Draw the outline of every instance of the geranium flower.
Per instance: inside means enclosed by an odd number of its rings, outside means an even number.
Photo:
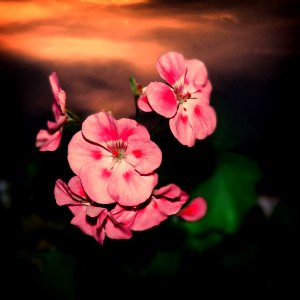
[[[142,231],[158,225],[172,215],[178,215],[187,221],[195,221],[204,216],[206,209],[202,209],[206,204],[203,198],[195,198],[183,209],[180,208],[187,202],[189,195],[174,184],[170,184],[168,185],[154,190],[150,198],[144,203],[136,207],[128,208],[117,207],[111,211],[111,213],[115,220],[128,226],[134,231]]]
[[[54,117],[54,121],[47,121],[47,130],[41,129],[38,133],[36,139],[36,147],[38,147],[40,151],[55,151],[58,147],[60,143],[62,135],[63,126],[67,119],[66,108],[66,93],[61,89],[56,72],[52,72],[49,78],[52,90],[54,96],[54,100],[52,106],[52,110]]]
[[[73,219],[71,220],[71,224],[80,228],[82,232],[96,239],[102,245],[106,236],[112,239],[128,239],[132,237],[132,233],[125,225],[119,224],[114,220],[107,208],[98,205],[87,196],[83,188],[79,176],[74,176],[69,181],[68,185],[60,179],[57,180],[54,191],[56,202],[59,206],[68,206],[74,215]]]
[[[215,110],[209,105],[210,99],[210,95],[212,88],[205,65],[201,61],[194,59],[190,60],[186,60],[181,53],[174,52],[168,52],[159,58],[156,67],[160,75],[167,83],[157,82],[151,82],[145,90],[145,94],[142,94],[138,101],[139,108],[144,111],[149,111],[153,110],[157,113],[169,119],[170,128],[173,134],[182,144],[190,147],[195,144],[196,139],[203,139],[209,135],[215,130],[216,124],[216,117]]]
[[[143,202],[149,198],[153,189],[157,182],[157,174],[153,172],[161,165],[162,153],[158,146],[150,140],[150,136],[148,130],[134,120],[126,118],[115,120],[111,114],[107,112],[101,112],[90,116],[83,122],[81,131],[75,134],[70,141],[68,149],[68,159],[70,166],[74,173],[80,176],[84,189],[91,199],[99,203],[106,204],[117,202],[121,205],[128,206],[134,206]]]

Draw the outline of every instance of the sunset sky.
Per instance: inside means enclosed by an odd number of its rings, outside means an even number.
[[[26,123],[34,122],[44,126],[46,121],[42,118],[50,109],[52,98],[48,77],[52,71],[57,71],[61,85],[67,94],[67,106],[72,110],[87,113],[94,113],[103,109],[112,111],[116,117],[126,117],[134,114],[134,106],[128,79],[132,74],[143,86],[159,78],[155,65],[160,55],[168,51],[179,51],[187,58],[197,58],[206,64],[213,87],[211,102],[217,111],[218,125],[215,135],[219,143],[233,145],[258,139],[273,126],[281,128],[280,116],[285,115],[283,132],[287,132],[290,127],[289,122],[291,118],[287,117],[287,103],[294,94],[293,86],[290,81],[296,82],[289,67],[295,67],[298,62],[299,13],[297,1],[290,0],[286,1],[233,1],[212,0],[198,1],[153,1],[149,0],[123,1],[69,0],[54,1],[32,0],[0,1],[0,75],[7,116],[2,122],[6,125],[11,111],[17,107],[22,120]],[[271,132],[272,139],[277,128]]]

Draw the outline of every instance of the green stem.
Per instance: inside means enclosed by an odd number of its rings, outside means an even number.
[[[137,103],[140,96],[140,92],[137,85],[136,81],[133,76],[130,76],[129,79],[131,90],[134,97],[135,111],[135,120],[140,123],[141,121],[141,115],[140,110]]]

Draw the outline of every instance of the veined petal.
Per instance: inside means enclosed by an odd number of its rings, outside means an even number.
[[[56,123],[57,121],[60,117],[64,115],[59,106],[56,102],[55,100],[52,105],[52,110],[54,117]]]
[[[198,197],[196,198],[195,198],[185,207],[181,210],[180,211],[177,215],[187,221],[197,221],[204,217],[205,213],[206,215],[207,208],[207,204],[204,198]]]
[[[102,245],[103,245],[106,235],[105,236],[105,231],[104,227],[99,227],[101,228],[97,228],[97,232],[96,237],[95,237],[98,242]]]
[[[167,215],[160,211],[155,201],[151,200],[145,207],[141,209],[136,211],[136,215],[134,219],[134,221],[131,226],[131,230],[138,231],[140,231],[145,230],[158,225],[163,221],[167,219]]]
[[[181,78],[181,76],[185,74],[186,70],[186,67],[185,60],[182,54],[175,52],[167,52],[160,57],[156,65],[157,70],[162,78],[170,84],[172,85]]]
[[[83,165],[80,171],[79,175],[81,179],[83,187],[87,195],[94,201],[101,204],[109,204],[115,202],[108,192],[108,185],[111,179],[113,173],[112,166],[112,158],[107,158],[101,161],[101,163],[95,164],[94,162]]]
[[[91,205],[90,205],[86,207],[86,215],[90,217],[94,218],[98,216],[105,210],[107,210],[107,209],[102,207]]]
[[[111,219],[108,216],[107,221],[107,222],[105,226],[105,231],[107,236],[112,239],[129,239],[132,237],[132,233],[130,229],[125,226],[120,225],[113,223]]]
[[[49,79],[52,90],[55,100],[56,98],[57,104],[58,102],[58,94],[60,90],[60,87],[57,74],[56,72],[52,72],[49,77]]]
[[[53,132],[59,130],[65,122],[67,118],[66,116],[62,116],[62,115],[57,119],[58,120],[54,122],[52,121],[47,121],[47,126],[49,131]]]
[[[171,197],[171,199],[167,199],[164,197],[159,197],[159,196],[154,199],[160,211],[169,216],[170,215],[176,214],[181,208],[188,198],[189,197],[187,193],[183,191],[180,192],[180,197],[173,198],[173,201]]]
[[[71,168],[74,173],[78,175],[81,167],[86,164],[93,163],[97,164],[110,157],[112,155],[108,151],[97,145],[88,142],[83,138],[81,130],[74,135],[69,143],[68,148],[68,160]]]
[[[187,71],[185,76],[184,85],[187,86],[187,90],[191,93],[198,91],[196,90],[201,90],[207,81],[208,75],[206,67],[203,62],[196,59],[191,59],[193,60],[185,60],[185,63],[187,67]]]
[[[216,127],[216,114],[214,109],[209,105],[203,104],[204,105],[199,104],[198,105],[196,101],[190,101],[188,111],[190,114],[189,120],[195,136],[198,139],[203,139],[207,137],[209,135],[213,133]]]
[[[126,152],[126,162],[134,166],[137,171],[142,174],[148,174],[152,172],[160,166],[162,159],[162,153],[160,149],[157,144],[151,141],[137,140],[132,141],[128,145]]]
[[[118,120],[117,121],[118,130],[119,134],[119,138],[123,140],[124,141],[131,140],[132,138],[145,139],[149,140],[150,139],[150,135],[146,127],[136,122],[135,120],[127,118],[122,118]]]
[[[179,198],[181,195],[181,190],[177,185],[173,184],[169,184],[165,186],[160,188],[153,191],[153,195],[158,196],[164,197],[172,199]]]
[[[137,103],[138,106],[140,110],[144,111],[145,112],[151,112],[153,110],[150,104],[149,103],[148,99],[146,95],[141,95],[138,100]]]
[[[195,144],[195,136],[192,128],[190,125],[186,108],[186,103],[179,105],[179,107],[177,113],[174,117],[170,119],[169,123],[171,131],[175,137],[182,144],[191,147]]]
[[[76,226],[80,228],[82,232],[83,232],[88,235],[91,236],[95,237],[96,233],[96,226],[89,223],[88,222],[86,214],[84,207],[83,207],[81,211],[76,214],[71,221],[71,224]]]
[[[66,205],[81,205],[79,202],[74,200],[71,195],[73,195],[70,193],[72,193],[70,188],[65,182],[60,179],[58,179],[55,184],[54,193],[57,205],[61,206]]]
[[[106,112],[100,112],[90,116],[86,118],[82,125],[82,132],[84,137],[88,140],[98,144],[103,144],[105,147],[105,141],[118,140],[119,136],[117,126],[117,122],[110,113]]]
[[[169,118],[173,117],[176,112],[178,104],[177,101],[175,94],[171,88],[167,85],[163,83],[159,82],[151,82],[148,86],[146,91],[147,95],[148,101],[154,111],[163,116],[167,118]]]
[[[87,196],[84,190],[79,176],[73,176],[69,181],[68,185],[73,193],[85,199],[87,198]]]
[[[43,129],[39,131],[36,138],[36,147],[38,147],[40,151],[55,151],[58,147],[60,143],[62,135],[62,130],[59,130],[53,133],[53,134],[46,130]]]
[[[56,72],[52,72],[49,77],[49,79],[53,94],[57,104],[59,107],[62,113],[65,113],[66,93],[61,89],[59,82],[58,77]]]
[[[128,206],[134,206],[142,203],[149,198],[155,185],[157,181],[157,177],[153,174],[147,175],[141,175],[135,170],[133,166],[124,161],[122,161],[114,168],[114,172],[109,182],[108,187],[108,192],[111,197],[117,202],[121,205]]]
[[[128,228],[130,228],[133,222],[136,215],[136,211],[133,209],[127,209],[117,204],[110,212],[112,218],[118,223],[127,227]]]

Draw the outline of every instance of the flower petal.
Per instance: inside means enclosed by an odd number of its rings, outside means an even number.
[[[169,123],[171,131],[175,137],[182,144],[191,147],[195,144],[195,136],[192,128],[189,123],[187,111],[186,107],[186,103],[183,104],[179,106],[177,113],[172,119],[170,119]]]
[[[43,129],[39,131],[36,138],[36,144],[35,144],[39,149],[39,151],[55,151],[59,146],[61,140],[62,134],[61,130],[54,132],[53,134],[46,130]]]
[[[191,93],[193,93],[199,90],[202,90],[203,86],[205,85],[207,81],[208,75],[206,67],[203,62],[200,61],[196,59],[191,59],[193,60],[185,60],[185,63],[187,67],[187,71],[185,75],[184,85],[186,86],[187,90]]]
[[[49,79],[53,94],[57,104],[60,108],[62,113],[66,112],[65,111],[66,96],[65,92],[61,89],[59,82],[58,77],[56,72],[52,72],[49,77]]]
[[[173,184],[170,184],[157,190],[153,193],[155,197],[154,201],[156,202],[158,207],[160,211],[167,215],[171,215],[175,214],[180,210],[182,206],[187,200],[189,196],[186,192],[182,191],[177,185]]]
[[[190,106],[188,110],[190,113],[189,121],[193,130],[194,134],[197,139],[203,139],[207,137],[209,135],[213,133],[216,127],[216,114],[214,109],[209,105],[200,105],[195,102],[191,101],[190,102]]]
[[[160,210],[155,201],[151,200],[145,207],[141,209],[136,211],[136,215],[133,222],[131,226],[131,230],[138,231],[140,231],[145,230],[158,225],[163,221],[167,219],[168,216],[162,212]]]
[[[90,217],[94,218],[100,215],[103,211],[108,210],[105,208],[93,205],[90,205],[86,207],[86,215]]]
[[[116,222],[129,228],[130,228],[133,222],[136,215],[136,211],[135,210],[130,208],[128,209],[117,204],[110,212],[110,213],[112,217]]]
[[[87,195],[94,201],[101,204],[109,204],[115,202],[108,192],[108,184],[111,179],[112,175],[111,162],[112,162],[111,158],[107,158],[100,161],[102,162],[97,164],[93,162],[82,166],[81,170],[79,175],[81,179],[83,187]]]
[[[178,104],[177,101],[176,97],[172,89],[167,85],[163,83],[159,82],[151,82],[148,86],[146,91],[147,95],[148,101],[154,111],[163,116],[167,118],[169,118],[173,117],[176,112]]]
[[[76,226],[80,228],[82,232],[83,232],[88,235],[91,236],[95,237],[96,233],[96,225],[92,224],[89,223],[87,218],[85,209],[83,206],[82,209],[76,213],[72,220],[71,219],[71,224]]]
[[[68,159],[70,167],[75,174],[79,175],[79,172],[82,166],[92,163],[96,164],[100,163],[104,160],[111,155],[110,153],[101,147],[88,142],[83,138],[81,130],[74,135],[69,143],[68,148]]]
[[[99,227],[101,228],[97,228],[97,232],[96,237],[95,237],[98,242],[102,245],[103,245],[106,235],[105,236],[105,231],[104,227]]]
[[[87,196],[84,190],[79,176],[73,176],[69,181],[68,185],[70,188],[72,192],[81,197],[85,199],[87,198]]]
[[[107,222],[105,226],[105,231],[107,236],[112,239],[129,239],[132,237],[132,233],[130,229],[125,226],[120,225],[113,223],[111,219],[108,216],[107,221]]]
[[[197,221],[204,217],[205,213],[206,215],[207,208],[207,204],[204,198],[198,197],[196,198],[195,198],[185,207],[181,210],[180,211],[177,215],[187,221]]]
[[[82,133],[84,137],[88,140],[98,144],[102,144],[105,146],[106,141],[116,140],[119,138],[116,121],[110,113],[102,111],[96,114],[90,116],[83,122],[82,127]]]
[[[181,78],[181,76],[185,74],[186,73],[186,69],[185,60],[182,54],[175,52],[167,52],[160,57],[156,65],[157,70],[162,78],[166,81],[171,85],[172,85]]]
[[[55,184],[54,193],[57,205],[61,206],[66,205],[81,205],[80,203],[72,198],[72,193],[70,188],[65,182],[60,179],[58,179]]]
[[[152,192],[153,188],[157,182],[157,178],[155,174],[145,175],[141,175],[135,170],[133,166],[124,161],[122,161],[117,165],[109,182],[108,187],[108,192],[111,197],[117,202],[121,205],[128,206],[134,206],[142,203],[149,198]]]
[[[126,152],[126,161],[133,166],[139,173],[144,174],[148,174],[152,172],[160,166],[162,159],[162,153],[160,149],[157,144],[151,141],[138,140],[134,140],[129,143]]]
[[[138,99],[137,104],[140,110],[144,111],[145,112],[151,112],[153,110],[150,104],[149,103],[148,99],[146,95],[141,95]]]
[[[123,141],[127,141],[133,139],[144,139],[148,140],[150,139],[150,135],[146,127],[136,122],[135,120],[127,118],[122,118],[116,121],[117,123],[119,135],[118,139],[122,139]]]
[[[65,122],[67,118],[67,117],[62,115],[56,120],[58,121],[53,122],[51,121],[47,121],[47,126],[49,130],[49,131],[53,132],[59,130]]]

